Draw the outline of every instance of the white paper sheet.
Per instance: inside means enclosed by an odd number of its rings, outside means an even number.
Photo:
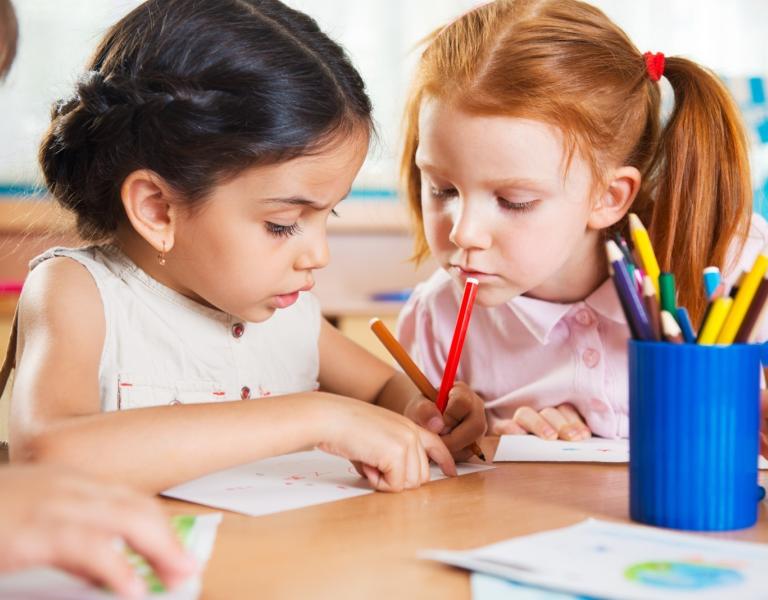
[[[540,588],[527,586],[501,578],[478,573],[472,573],[470,582],[471,586],[472,600],[581,600],[585,597],[566,593],[553,591]]]
[[[744,600],[765,600],[768,596],[768,545],[728,541],[700,536],[670,532],[653,528],[589,520],[573,526],[518,538],[469,551],[430,551],[422,553],[422,557],[532,585],[583,595],[632,600],[661,600],[672,599],[721,600],[725,598]]]
[[[500,437],[499,444],[493,462],[603,462],[620,463],[629,461],[629,439],[612,440],[599,438],[591,438],[580,442],[552,441],[547,441],[532,435],[505,435]],[[761,456],[757,459],[759,469],[768,469],[768,460]]]
[[[38,568],[2,576],[0,578],[0,598],[32,600],[100,600],[113,599],[117,597],[109,591],[99,588],[56,569]],[[182,585],[171,591],[159,593],[150,593],[148,597],[154,600],[196,600],[201,592],[202,574],[213,548],[218,526],[221,520],[221,513],[194,516],[193,526],[184,539],[184,545],[195,558],[199,567],[198,573]],[[143,565],[134,567],[143,578],[146,574]]]
[[[627,439],[614,440],[595,438],[577,442],[555,441],[544,440],[533,435],[505,435],[500,437],[499,444],[493,462],[611,462],[616,463],[629,462],[629,444]]]
[[[348,460],[315,450],[275,457],[216,472],[172,488],[162,493],[166,496],[254,516],[264,515],[368,494],[374,491],[363,477],[359,475]],[[459,476],[493,468],[489,466],[465,463],[457,465]],[[446,478],[434,464],[431,468],[431,480]]]

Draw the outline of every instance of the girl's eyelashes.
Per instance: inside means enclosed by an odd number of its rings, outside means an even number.
[[[444,199],[456,197],[459,194],[455,188],[448,188],[442,189],[432,186],[431,185],[430,190],[431,195],[436,199]]]
[[[532,210],[541,201],[537,199],[524,202],[513,202],[498,196],[498,202],[502,210],[520,212],[526,212]]]
[[[522,202],[516,202],[508,200],[502,197],[497,197],[498,204],[504,211],[524,212],[532,210],[541,200],[535,199]],[[431,185],[430,193],[434,199],[443,200],[453,198],[458,196],[458,192],[456,188],[438,188]]]
[[[287,238],[300,232],[301,228],[298,222],[288,225],[282,225],[267,221],[265,223],[265,227],[268,233],[276,237],[282,237]]]

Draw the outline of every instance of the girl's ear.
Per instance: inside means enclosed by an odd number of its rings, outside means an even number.
[[[628,211],[639,189],[641,180],[640,172],[635,167],[623,166],[613,171],[607,187],[594,204],[587,223],[588,227],[595,230],[606,229],[621,220]]]
[[[125,212],[129,221],[138,234],[160,253],[170,251],[174,244],[176,221],[176,211],[172,199],[172,192],[170,186],[160,177],[155,173],[146,169],[141,169],[128,174],[121,187],[121,197]]]

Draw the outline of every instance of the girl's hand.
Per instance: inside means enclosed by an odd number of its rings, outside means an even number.
[[[453,476],[457,474],[454,460],[443,442],[437,435],[418,426],[410,420],[399,414],[371,404],[336,396],[331,402],[331,410],[326,413],[329,418],[322,426],[323,440],[317,445],[319,449],[351,460],[362,476],[366,477],[374,488],[380,491],[394,492],[416,488],[430,480],[429,459],[435,461],[446,475]]]
[[[0,571],[7,572],[45,565],[59,568],[108,588],[125,597],[143,597],[146,592],[143,581],[136,575],[123,551],[113,543],[118,538],[123,538],[129,546],[147,559],[163,582],[170,587],[183,581],[196,570],[194,560],[186,554],[171,530],[168,519],[157,501],[120,486],[97,481],[50,466],[10,466],[0,469],[0,537],[3,541],[3,550],[0,554]]]
[[[473,455],[468,447],[485,434],[487,427],[484,404],[483,400],[463,382],[456,382],[449,393],[448,401],[444,414],[440,413],[435,403],[423,396],[419,395],[410,402],[404,411],[404,415],[422,427],[434,433],[439,434],[456,461],[468,460]]]
[[[546,440],[582,441],[591,437],[591,432],[572,404],[564,403],[555,408],[548,407],[539,411],[527,406],[518,408],[511,419],[492,418],[490,428],[492,435],[516,434],[532,434]]]

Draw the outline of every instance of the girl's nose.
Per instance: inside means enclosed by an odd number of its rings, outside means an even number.
[[[449,237],[450,242],[456,246],[465,250],[474,249],[486,249],[490,247],[492,239],[490,224],[479,214],[470,207],[464,205],[454,217],[453,224]]]
[[[329,263],[329,249],[327,241],[327,235],[323,232],[318,234],[306,237],[306,243],[296,261],[295,266],[296,270],[310,270],[323,268]]]

